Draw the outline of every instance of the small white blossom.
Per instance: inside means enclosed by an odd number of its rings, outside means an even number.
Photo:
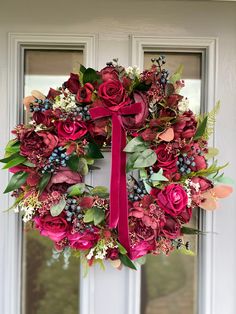
[[[181,112],[184,112],[188,110],[189,106],[189,100],[188,98],[184,98],[179,102],[178,107]]]
[[[67,90],[64,91],[66,92],[61,94],[57,97],[56,98],[55,102],[53,105],[53,109],[57,109],[59,108],[63,109],[68,112],[72,110],[77,108],[76,102],[75,95],[71,93]]]
[[[89,260],[91,260],[94,254],[95,248],[92,248],[89,252],[89,254],[85,257]]]
[[[135,77],[139,77],[141,72],[139,68],[136,66],[132,66],[134,67],[128,66],[130,67],[126,68],[126,72],[130,79],[134,79]]]

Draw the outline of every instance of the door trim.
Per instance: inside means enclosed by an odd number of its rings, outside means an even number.
[[[8,85],[7,99],[8,111],[8,137],[10,137],[11,131],[17,124],[23,122],[23,106],[21,106],[23,95],[23,80],[24,50],[29,48],[34,49],[61,49],[65,50],[80,49],[84,50],[84,65],[87,67],[96,67],[97,63],[96,56],[97,40],[97,36],[92,34],[87,35],[65,34],[52,34],[22,33],[8,33]],[[1,285],[5,288],[0,291],[1,294],[3,313],[12,314],[21,314],[22,282],[21,278],[22,260],[22,225],[20,217],[14,213],[4,213],[2,216],[4,230],[2,231],[6,239],[4,247],[0,249],[5,250],[0,254],[3,258],[4,272],[3,270]],[[8,208],[13,204],[10,196],[7,197]],[[86,285],[82,286],[80,291],[87,289]],[[84,313],[89,313],[85,311]]]
[[[130,35],[130,65],[137,65],[142,71],[143,67],[144,53],[149,51],[159,51],[163,53],[163,51],[188,52],[197,52],[201,53],[203,62],[202,69],[203,82],[202,87],[204,91],[202,101],[202,111],[206,112],[211,110],[216,102],[217,78],[218,52],[218,38],[214,37],[167,37]],[[213,274],[215,273],[214,252],[215,252],[214,235],[217,232],[215,224],[214,213],[204,211],[200,211],[200,228],[207,233],[199,238],[198,287],[198,308],[197,312],[200,314],[214,314],[214,278]],[[209,143],[209,146],[214,147],[215,145],[215,131]],[[140,294],[136,296],[140,299]]]

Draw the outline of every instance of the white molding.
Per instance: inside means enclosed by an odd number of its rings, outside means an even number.
[[[211,37],[169,37],[147,36],[130,36],[130,65],[136,65],[143,70],[144,53],[152,51],[163,52],[167,51],[190,52],[197,52],[202,53],[203,67],[202,65],[203,75],[203,84],[204,96],[202,100],[202,111],[210,111],[213,107],[216,101],[217,63],[218,65],[218,39]],[[201,212],[200,223],[203,231],[207,232],[205,236],[200,237],[199,244],[199,263],[198,275],[199,279],[198,290],[198,314],[215,314],[214,305],[214,269],[215,265],[213,257],[214,255],[214,234],[216,233],[213,213],[206,213]],[[214,146],[215,140],[215,133],[213,139],[209,142],[210,146]],[[139,309],[135,312],[131,314],[140,314]],[[136,298],[140,298],[138,293]]]
[[[20,110],[20,105],[22,101],[23,91],[23,67],[24,49],[28,48],[35,49],[74,49],[79,48],[84,51],[84,65],[87,67],[96,67],[96,57],[97,35],[55,34],[14,33],[9,33],[8,38],[8,116],[9,138],[10,132],[18,123],[23,121],[23,110]],[[5,252],[4,276],[1,280],[1,284],[4,288],[2,298],[3,302],[2,306],[5,314],[20,314],[21,310],[21,275],[22,253],[22,235],[21,219],[15,213],[6,213],[2,217],[6,231],[5,236],[7,243],[5,243]],[[83,296],[83,305],[85,301],[84,297],[89,298],[89,294],[84,291],[89,292],[91,284],[88,286],[86,281],[81,280],[81,296]],[[90,313],[84,305],[82,314]],[[10,205],[11,201],[8,197],[8,204]],[[87,304],[90,304],[88,299]]]

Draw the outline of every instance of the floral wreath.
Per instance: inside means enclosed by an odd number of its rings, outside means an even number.
[[[191,252],[189,242],[184,239],[184,234],[196,234],[200,231],[187,226],[192,216],[192,212],[198,207],[208,210],[213,210],[218,206],[217,199],[230,195],[232,188],[227,184],[231,181],[218,172],[226,166],[218,166],[215,160],[209,167],[209,159],[217,155],[217,150],[208,146],[207,140],[213,131],[216,114],[219,108],[219,102],[210,113],[197,116],[187,108],[187,99],[179,94],[184,83],[181,79],[182,66],[169,78],[169,72],[164,69],[165,57],[152,59],[152,67],[140,73],[137,67],[123,68],[115,59],[100,71],[81,66],[78,74],[71,74],[69,79],[58,89],[50,89],[47,97],[38,91],[32,91],[32,95],[24,99],[25,109],[32,115],[29,124],[19,124],[12,132],[16,138],[9,141],[5,149],[5,158],[1,160],[13,175],[4,193],[11,192],[16,199],[12,208],[21,213],[24,222],[39,230],[41,235],[51,239],[55,244],[54,258],[63,252],[66,257],[71,251],[82,257],[89,265],[108,259],[117,269],[124,265],[136,269],[135,261],[148,254],[168,254],[177,249],[185,253]],[[96,171],[96,160],[102,158],[102,147],[112,146],[112,157],[110,193],[106,187],[100,186],[93,187],[86,184],[84,178],[90,170]],[[128,181],[126,173],[130,174]]]

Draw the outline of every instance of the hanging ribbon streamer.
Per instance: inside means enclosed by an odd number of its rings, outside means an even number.
[[[94,120],[105,117],[111,116],[112,120],[112,156],[111,169],[110,192],[110,213],[109,228],[116,228],[118,225],[119,239],[120,243],[125,247],[128,252],[130,247],[129,240],[128,215],[128,199],[126,183],[126,153],[123,151],[126,145],[126,133],[122,123],[122,115],[132,115],[137,114],[141,112],[141,103],[133,103],[128,106],[124,106],[116,111],[111,110],[107,107],[95,107],[90,109],[89,111],[92,118]]]

